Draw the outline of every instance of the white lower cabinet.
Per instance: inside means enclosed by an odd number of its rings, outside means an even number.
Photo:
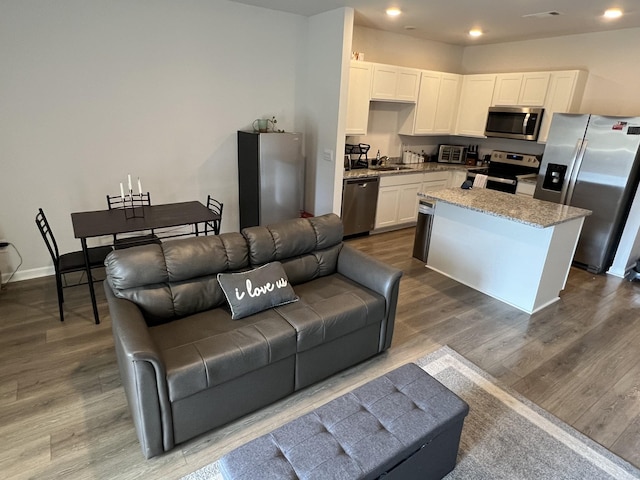
[[[454,170],[450,172],[448,187],[450,188],[459,187],[467,180],[467,169],[463,170]]]
[[[402,224],[416,222],[418,209],[418,193],[421,191],[422,183],[411,183],[413,184],[403,185],[400,189],[399,195],[398,218],[398,224]]]
[[[418,174],[396,175],[383,176],[380,178],[379,191],[376,212],[375,229],[385,229],[399,225],[408,223],[415,222],[417,217],[417,195],[422,188],[423,173]]]
[[[516,188],[516,195],[526,196],[533,197],[535,190],[536,184],[532,182],[526,182],[518,181]]]
[[[390,186],[386,187],[380,186],[378,195],[375,220],[374,229],[378,229],[390,227],[397,224],[397,217],[399,201],[399,187]]]
[[[388,229],[395,227],[404,227],[415,223],[417,219],[419,198],[417,193],[446,188],[450,185],[452,173],[458,173],[449,171],[430,172],[413,174],[384,176],[380,178],[375,225],[375,230]]]

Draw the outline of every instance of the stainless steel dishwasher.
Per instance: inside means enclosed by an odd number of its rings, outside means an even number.
[[[374,228],[378,191],[379,177],[368,177],[362,178],[344,179],[343,184],[342,219],[344,227],[344,235],[347,236],[368,232]]]

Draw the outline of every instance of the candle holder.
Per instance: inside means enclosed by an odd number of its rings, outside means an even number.
[[[124,210],[126,219],[137,218],[144,218],[145,214],[144,211],[145,199],[145,195],[141,194],[130,194],[125,196],[123,200]]]

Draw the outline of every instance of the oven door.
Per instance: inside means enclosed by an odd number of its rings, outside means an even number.
[[[489,175],[487,181],[486,188],[489,189],[515,194],[517,185],[517,179],[513,178],[501,177]],[[484,169],[480,169],[476,170],[469,170],[467,175],[467,179],[473,181],[477,173],[481,173],[486,174],[488,170]]]
[[[515,194],[517,185],[517,180],[497,177],[488,177],[486,188],[489,189]]]

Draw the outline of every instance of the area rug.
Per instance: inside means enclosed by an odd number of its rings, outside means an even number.
[[[464,423],[457,465],[453,472],[446,476],[447,480],[519,479],[552,480],[640,479],[640,470],[625,461],[511,390],[502,386],[492,377],[448,347],[444,347],[414,362],[467,402],[470,406],[470,412]],[[182,480],[222,480],[217,461],[187,476]]]

